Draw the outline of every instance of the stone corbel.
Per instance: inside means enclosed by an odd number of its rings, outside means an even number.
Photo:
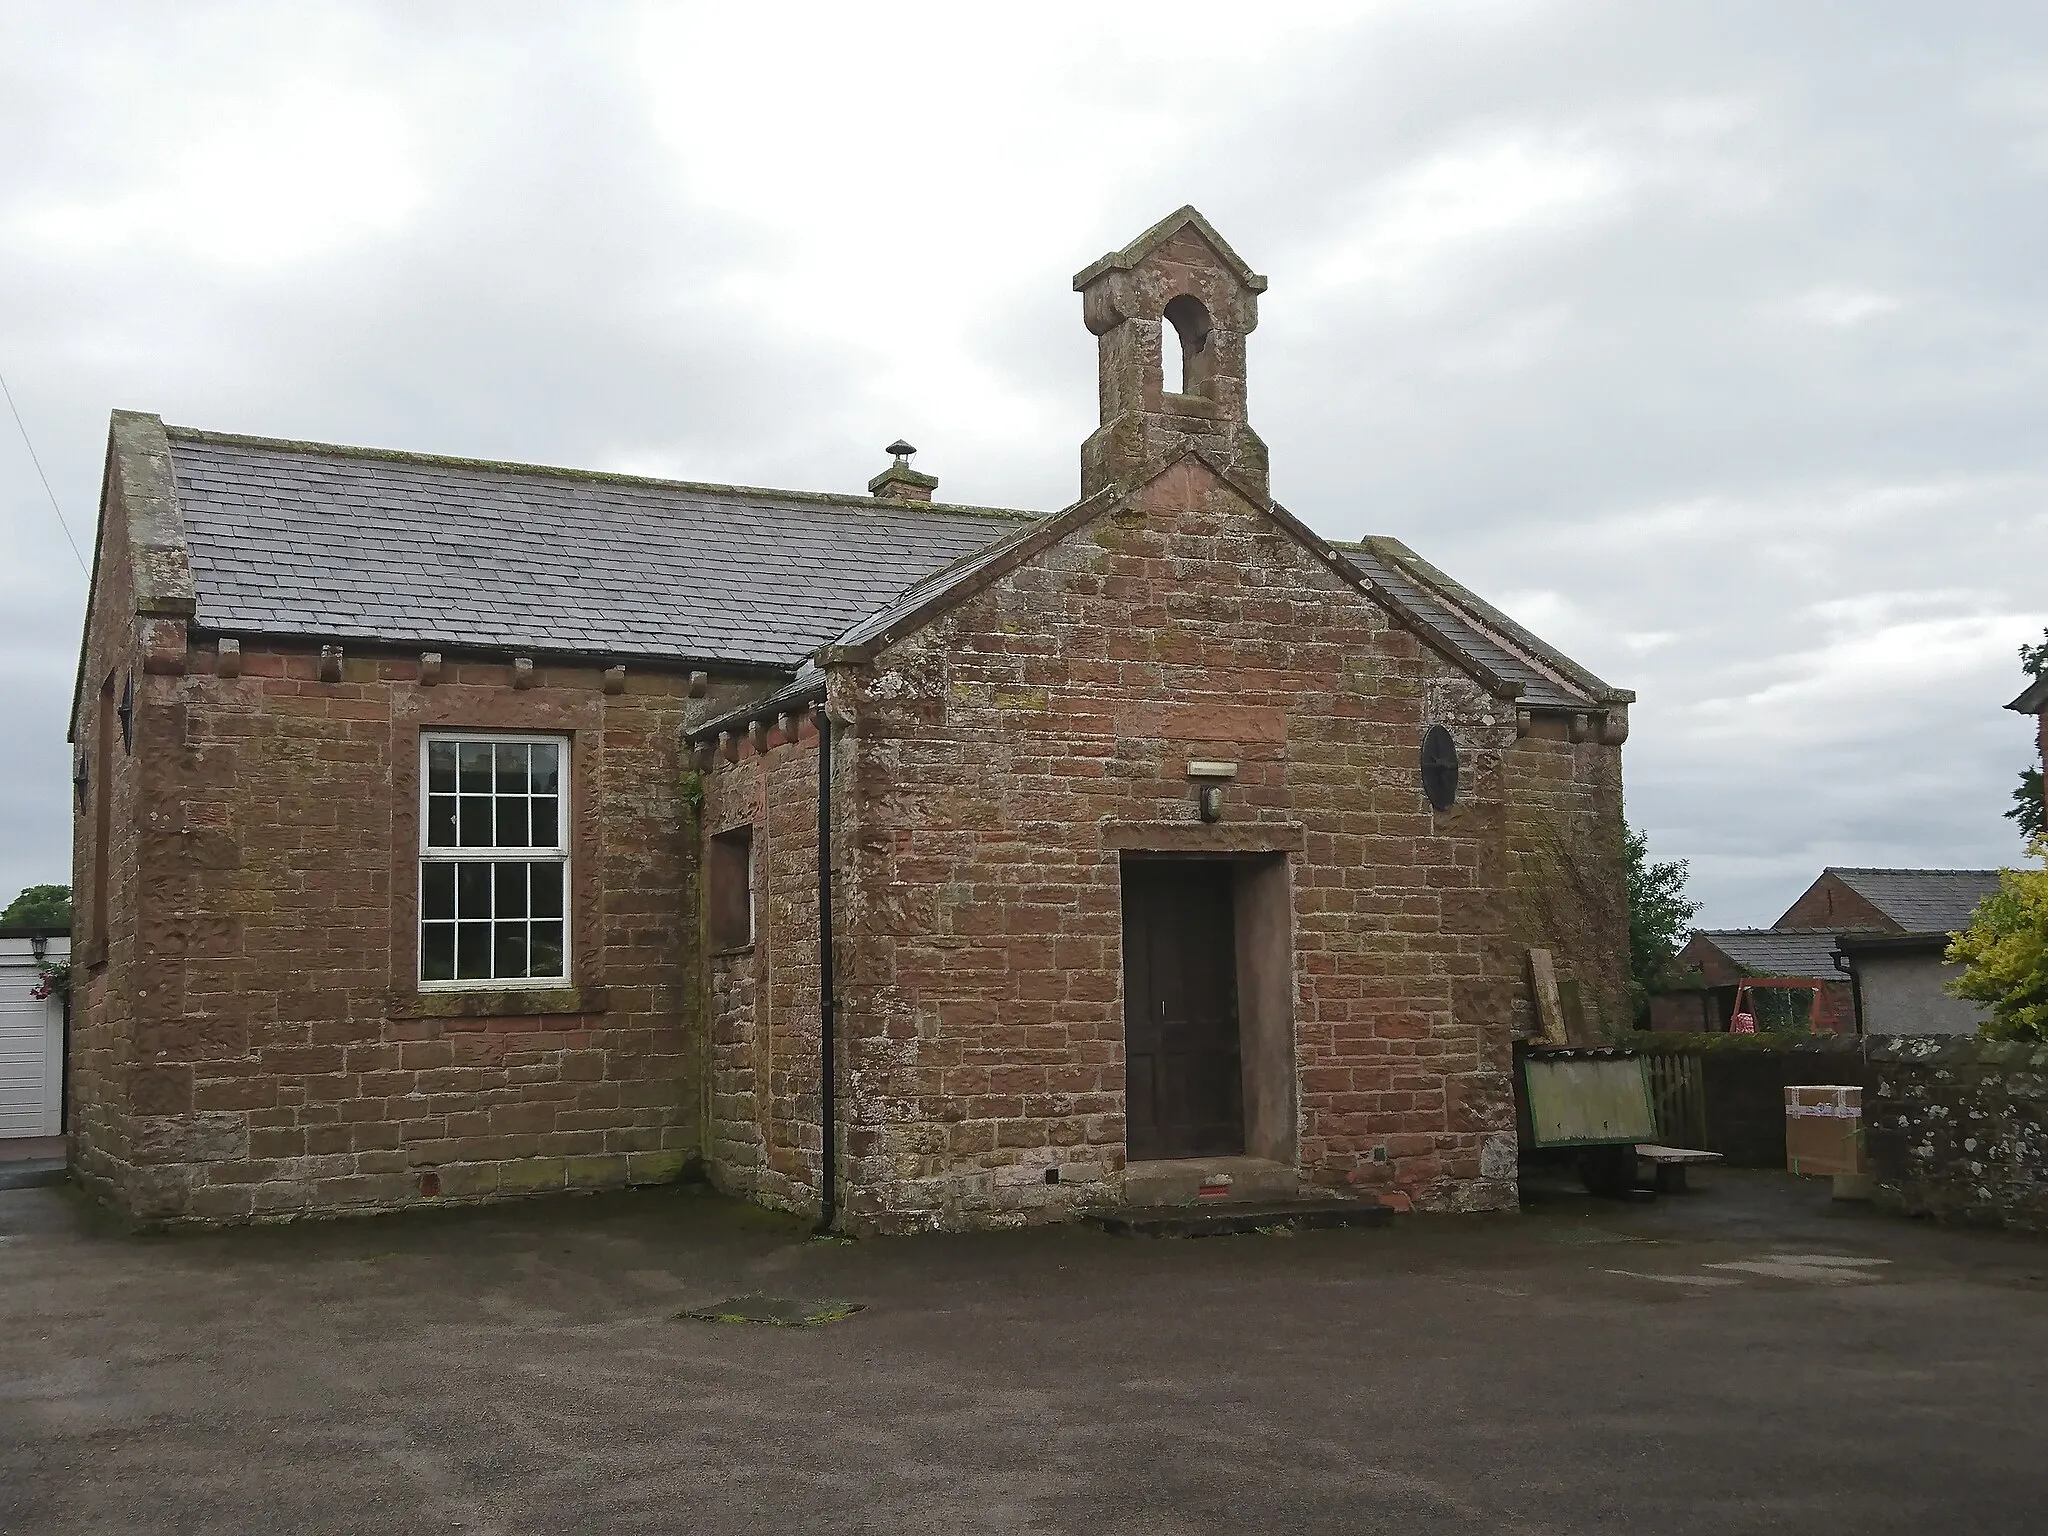
[[[1591,722],[1589,716],[1583,713],[1575,713],[1570,715],[1567,736],[1572,743],[1582,743],[1589,739],[1591,732]]]
[[[344,650],[340,645],[322,645],[318,663],[318,677],[322,682],[337,683],[342,680],[344,664]]]
[[[160,675],[182,675],[187,669],[187,628],[184,619],[144,619],[140,627],[143,669],[146,673]]]
[[[705,697],[708,690],[708,673],[701,671],[693,671],[688,675],[687,690],[687,698],[696,699]]]
[[[1534,716],[1532,711],[1527,709],[1516,709],[1515,714],[1515,726],[1518,739],[1530,736],[1534,730]]]
[[[602,690],[605,695],[620,695],[624,693],[626,681],[626,667],[621,664],[606,669],[603,674]]]
[[[419,657],[419,682],[421,686],[436,686],[441,682],[443,674],[443,659],[441,653],[433,652],[424,652]]]
[[[1135,297],[1131,278],[1127,272],[1117,271],[1089,283],[1083,291],[1084,324],[1091,333],[1098,336],[1108,333],[1136,314]]]
[[[1625,703],[1610,705],[1602,718],[1598,740],[1602,745],[1618,747],[1626,742],[1630,730],[1628,709]]]
[[[530,689],[535,684],[535,671],[532,657],[518,656],[513,659],[512,686],[516,689]]]
[[[238,678],[242,672],[242,654],[239,639],[221,638],[217,645],[216,675],[223,678]]]
[[[764,754],[768,749],[768,721],[758,718],[749,722],[747,729],[747,739],[752,750],[758,754]]]

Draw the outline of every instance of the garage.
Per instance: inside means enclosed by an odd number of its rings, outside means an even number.
[[[70,950],[67,937],[23,929],[0,929],[0,1140],[51,1137],[62,1133],[64,1036],[63,1004],[58,996],[40,997],[46,972],[65,964]]]

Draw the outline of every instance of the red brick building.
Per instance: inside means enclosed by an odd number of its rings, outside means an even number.
[[[1264,284],[1194,211],[1184,209],[1076,279],[1100,351],[1102,425],[1082,449],[1082,500],[1052,516],[945,506],[902,451],[861,497],[752,490],[221,436],[115,415],[76,706],[78,931],[71,1131],[79,1175],[138,1218],[220,1220],[664,1180],[699,1166],[727,1190],[871,1229],[989,1224],[1182,1195],[1228,1174],[1239,1194],[1331,1186],[1474,1210],[1515,1200],[1510,1041],[1530,1026],[1526,949],[1554,952],[1593,1032],[1628,1024],[1619,759],[1630,702],[1390,539],[1335,546],[1273,501],[1246,405],[1245,346]]]
[[[1967,1006],[1944,1000],[1942,955],[1951,933],[1966,927],[1977,904],[1998,888],[1998,871],[1828,867],[1768,929],[1694,930],[1675,960],[1679,971],[1698,973],[1703,992],[1680,992],[1654,1013],[1683,1022],[1669,1027],[1727,1029],[1741,981],[1762,978],[1813,981],[1823,988],[1826,998],[1819,1010],[1782,992],[1766,1002],[1772,1017],[1759,1019],[1764,1027],[1832,1029],[1843,1032],[1904,1033],[1896,1024],[1901,1016],[1917,1018],[1933,1033],[1975,1028],[1975,1015]],[[1856,975],[1883,969],[1888,997],[1897,995],[1902,972],[1918,981],[1913,1007],[1880,1007],[1875,1021]],[[1843,964],[1840,955],[1856,940],[1867,957],[1858,967]],[[1942,1029],[1932,1028],[1936,1016],[1946,1016]]]

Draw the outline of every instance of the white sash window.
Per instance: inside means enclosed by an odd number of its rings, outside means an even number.
[[[565,737],[431,732],[421,739],[421,845],[419,865],[419,981],[429,989],[521,984],[566,984],[570,970],[566,904],[569,876],[568,827],[569,742]]]

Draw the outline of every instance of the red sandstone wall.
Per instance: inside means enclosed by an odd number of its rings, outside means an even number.
[[[184,672],[138,682],[139,797],[118,823],[142,831],[133,1016],[101,1024],[104,1005],[92,996],[73,1075],[85,1103],[103,1104],[126,1072],[125,1116],[93,1110],[79,1126],[79,1163],[106,1193],[144,1219],[231,1219],[653,1181],[674,1176],[700,1149],[694,840],[683,835],[681,731],[685,680],[634,672],[621,695],[605,695],[597,668],[539,667],[534,687],[515,690],[509,664],[450,663],[438,685],[421,685],[417,657],[349,657],[342,682],[321,682],[315,652],[246,646],[239,679],[219,676],[211,648],[192,650]],[[422,993],[414,982],[418,736],[429,725],[567,732],[572,736],[572,986],[551,992]]]
[[[706,837],[740,826],[753,828],[756,939],[748,945],[712,951],[708,962],[711,1099],[710,1174],[725,1191],[787,1209],[816,1210],[820,1139],[816,863],[817,736],[806,718],[793,741],[771,732],[766,753],[742,752],[736,765],[722,762],[706,779],[703,824]]]
[[[1220,838],[1292,835],[1300,1168],[1310,1182],[1402,1190],[1427,1207],[1499,1207],[1515,1200],[1508,1029],[1516,977],[1509,933],[1502,755],[1514,740],[1513,717],[1190,460],[1143,492],[1143,513],[1097,522],[890,650],[866,671],[834,673],[834,700],[853,720],[844,742],[842,992],[850,1091],[846,1133],[853,1219],[877,1226],[963,1225],[1046,1216],[1119,1197],[1124,1154],[1119,865],[1104,824],[1194,821],[1187,757],[1237,760]],[[1425,721],[1446,722],[1468,749],[1461,804],[1434,816],[1419,791],[1416,758]]]
[[[1518,1031],[1539,1032],[1526,977],[1527,953],[1530,948],[1550,948],[1561,979],[1575,989],[1578,1010],[1570,1028],[1576,1043],[1592,1044],[1625,1036],[1633,1027],[1627,943],[1626,874],[1620,748],[1592,741],[1570,742],[1564,720],[1545,719],[1508,749],[1503,760],[1508,804],[1511,944],[1508,966],[1517,983],[1512,992]]]
[[[71,751],[89,760],[93,779],[81,809],[73,799],[73,975],[68,1034],[67,1123],[74,1163],[82,1177],[104,1189],[128,1157],[128,1105],[136,964],[136,892],[138,881],[139,766],[151,748],[148,720],[135,717],[137,757],[123,750],[118,722],[100,711],[101,688],[110,680],[116,703],[130,675],[139,693],[144,687],[125,515],[117,484],[109,484],[97,554],[94,599],[88,621]],[[111,838],[104,848],[97,841],[95,798],[105,766],[111,765]],[[106,944],[95,938],[101,927],[95,904],[96,867],[107,860]]]

